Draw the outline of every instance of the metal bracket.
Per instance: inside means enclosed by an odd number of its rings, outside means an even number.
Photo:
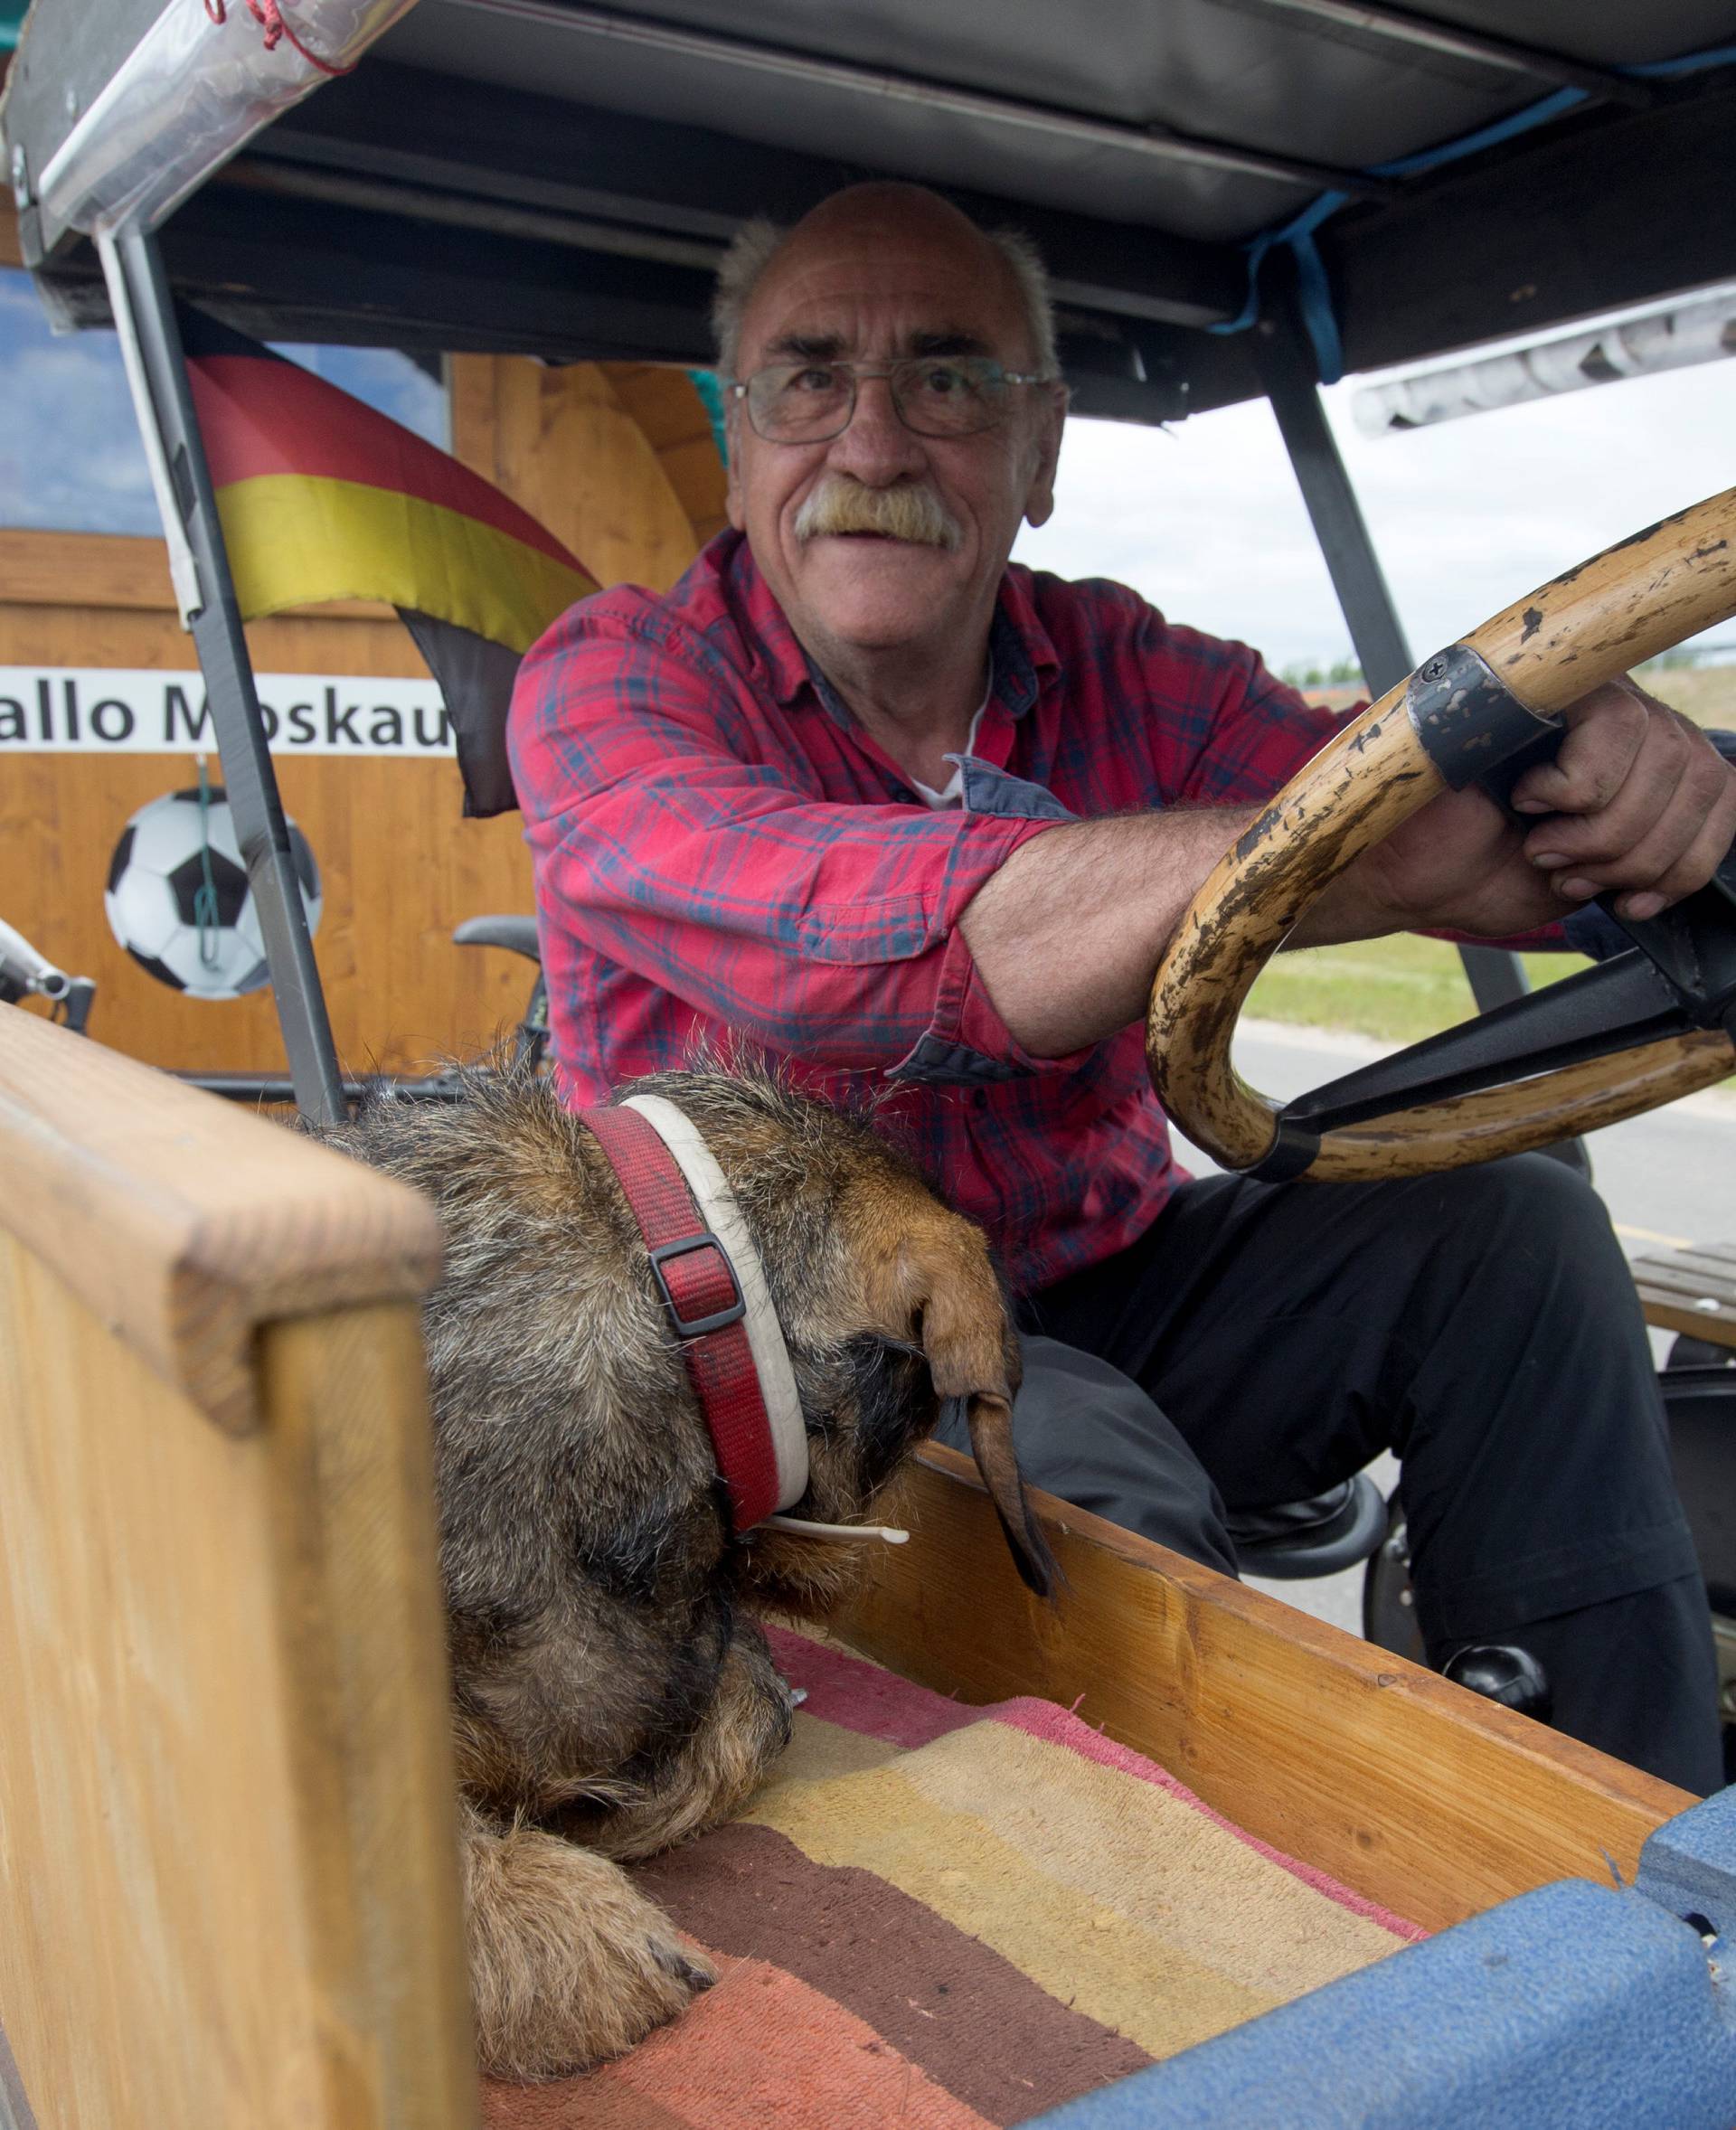
[[[1524,827],[1534,824],[1512,812],[1511,793],[1528,768],[1551,757],[1567,730],[1563,720],[1530,710],[1473,648],[1461,643],[1438,655],[1417,671],[1407,690],[1406,709],[1436,768],[1456,790],[1474,781]],[[1614,892],[1599,896],[1598,906],[1642,951],[1670,986],[1693,1025],[1736,1030],[1736,891],[1720,876],[1653,919],[1633,920],[1618,914]]]
[[[1722,872],[1697,891],[1649,919],[1621,917],[1612,893],[1598,897],[1599,907],[1630,938],[1675,991],[1684,1011],[1697,1026],[1722,1029],[1736,1041],[1736,892]]]
[[[1262,1182],[1287,1182],[1306,1173],[1319,1154],[1322,1133],[1291,1114],[1292,1104],[1277,1114],[1275,1136],[1270,1149],[1259,1162],[1241,1173]]]
[[[1458,643],[1430,657],[1412,676],[1406,691],[1406,709],[1421,743],[1446,782],[1455,790],[1487,778],[1497,767],[1545,737],[1558,738],[1566,730],[1562,721],[1525,706],[1472,646]],[[1493,792],[1503,802],[1506,794]]]

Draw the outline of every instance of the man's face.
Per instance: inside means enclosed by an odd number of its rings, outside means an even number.
[[[826,443],[771,442],[754,433],[740,399],[733,400],[730,432],[730,513],[800,640],[825,665],[829,652],[869,653],[986,639],[997,588],[1022,518],[1039,524],[1050,515],[1062,414],[1059,387],[1013,386],[999,426],[972,436],[939,438],[914,434],[898,419],[886,379],[862,379],[850,426]],[[1016,287],[1002,256],[973,230],[920,202],[821,212],[791,238],[761,276],[744,317],[737,372],[743,382],[769,363],[844,361],[879,368],[901,356],[982,355],[1016,372],[1036,366]],[[847,523],[861,491],[902,491],[910,538],[864,531],[812,532],[798,529],[803,511],[828,504]]]

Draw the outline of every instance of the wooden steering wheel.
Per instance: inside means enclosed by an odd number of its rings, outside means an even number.
[[[1637,944],[1633,949],[1278,1107],[1241,1080],[1231,1062],[1231,1039],[1243,1002],[1264,965],[1308,908],[1347,865],[1443,789],[1477,781],[1503,802],[1524,768],[1552,749],[1565,727],[1555,713],[1598,685],[1736,611],[1736,488],[1638,532],[1549,583],[1419,668],[1316,753],[1222,859],[1183,919],[1154,982],[1147,1021],[1147,1062],[1156,1093],[1181,1130],[1229,1169],[1264,1176],[1353,1180],[1418,1174],[1523,1151],[1649,1109],[1736,1071],[1736,892],[1718,880],[1649,921],[1616,920]]]

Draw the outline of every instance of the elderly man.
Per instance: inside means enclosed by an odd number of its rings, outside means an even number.
[[[1144,1071],[1139,1020],[1165,940],[1220,852],[1330,728],[1250,651],[1175,626],[1118,585],[1066,583],[1008,565],[1018,525],[1050,515],[1065,402],[1040,264],[1020,240],[987,236],[932,193],[880,184],[835,195],[787,234],[751,227],[725,261],[716,310],[729,419],[731,523],[666,598],[624,587],[576,606],[526,659],[512,720],[514,773],[530,826],[559,1073],[571,1099],[740,1038],[835,1097],[870,1092],[954,1200],[994,1233],[1024,1305],[1027,1376],[1015,1415],[1021,1456],[1036,1483],[1233,1573],[1224,1513],[1316,1494],[1392,1446],[1401,1454],[1420,1621],[1433,1661],[1474,1640],[1520,1643],[1545,1666],[1561,1727],[1698,1790],[1720,1781],[1707,1606],[1670,1475],[1659,1405],[1631,1283],[1599,1203],[1561,1165],[1539,1158],[1404,1183],[1323,1186],[1182,1176]],[[1444,796],[1340,879],[1292,945],[1440,926],[1495,937],[1545,924],[1606,886],[1643,916],[1705,881],[1736,834],[1736,778],[1675,714],[1624,686],[1578,704],[1557,764],[1530,771],[1516,796],[1538,823],[1523,839],[1477,793]]]

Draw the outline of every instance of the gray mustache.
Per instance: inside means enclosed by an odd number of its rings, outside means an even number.
[[[951,552],[962,543],[962,528],[927,486],[903,485],[874,490],[841,476],[833,476],[814,490],[801,504],[793,525],[797,539],[806,542],[816,537],[857,532],[877,533],[913,543],[929,545]]]

